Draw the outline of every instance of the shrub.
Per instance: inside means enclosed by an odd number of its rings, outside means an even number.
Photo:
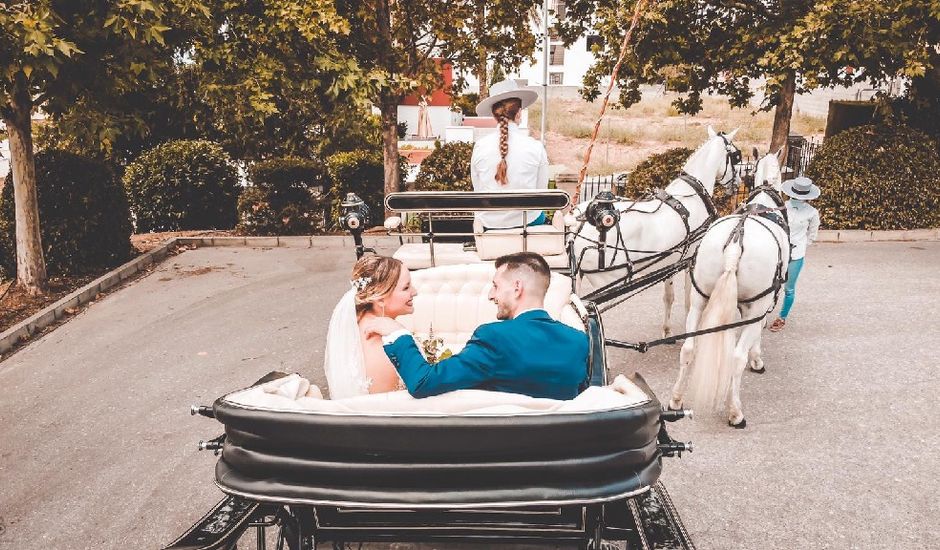
[[[472,185],[470,171],[470,161],[473,149],[473,143],[461,142],[457,141],[443,144],[437,143],[434,151],[424,159],[420,166],[420,170],[415,181],[415,190],[424,191],[472,191]]]
[[[622,193],[627,197],[636,198],[641,196],[656,188],[664,188],[678,175],[686,161],[693,152],[690,148],[677,147],[651,156],[637,165],[635,169],[631,172],[627,183]]]
[[[694,151],[688,148],[680,147],[668,150],[662,153],[654,154],[639,164],[631,173],[623,193],[626,197],[638,198],[656,188],[666,188],[679,174],[686,161]],[[712,198],[719,215],[728,215],[736,206],[736,193],[729,193],[724,186],[716,185],[713,192]]]
[[[476,116],[475,109],[480,100],[477,93],[470,92],[465,94],[457,95],[452,97],[452,108],[460,110],[465,116]]]
[[[905,126],[885,125],[868,125],[846,130],[826,140],[808,167],[806,173],[822,189],[822,194],[814,203],[820,212],[821,222],[824,227],[832,229],[894,230],[923,228],[940,226],[940,156],[935,142],[922,132]]]
[[[49,275],[77,275],[115,266],[127,261],[131,255],[130,235],[132,231],[128,204],[123,188],[110,168],[103,163],[64,151],[48,150],[37,154],[35,158],[37,194],[43,253]],[[12,277],[15,273],[15,218],[12,173],[7,175],[0,199],[0,270]]]
[[[242,192],[238,200],[239,225],[238,232],[251,235],[304,235],[314,233],[322,229],[324,224],[324,212],[328,187],[325,169],[316,161],[294,158],[283,158],[256,163],[249,171],[251,185]]]
[[[228,156],[218,144],[202,140],[178,140],[164,143],[144,153],[128,166],[123,178],[138,232],[187,230],[194,229],[232,229],[237,221],[237,201],[239,188],[236,170]]]

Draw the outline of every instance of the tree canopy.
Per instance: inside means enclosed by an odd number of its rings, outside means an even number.
[[[125,93],[157,75],[160,69],[172,62],[174,48],[185,44],[190,26],[208,15],[207,7],[198,0],[172,0],[161,2],[142,0],[123,0],[116,2],[101,0],[35,0],[0,5],[0,112],[9,134],[16,218],[17,279],[31,293],[41,293],[46,277],[40,238],[31,121],[32,110],[40,108],[53,115],[66,111],[73,104],[84,101],[93,104],[113,95]],[[106,129],[102,129],[103,138],[107,139]]]
[[[857,0],[667,0],[652,3],[645,13],[633,47],[617,75],[623,107],[639,101],[639,84],[664,82],[683,93],[674,103],[680,112],[695,114],[702,108],[702,93],[726,94],[733,106],[747,106],[754,93],[754,80],[764,80],[763,110],[779,107],[789,96],[816,88],[867,82],[878,85],[899,76],[921,77],[937,64],[939,0],[887,0],[880,2]],[[608,76],[618,53],[617,48],[636,0],[570,0],[567,20],[561,23],[561,33],[569,38],[581,32],[585,25],[591,25],[603,36],[605,45],[598,50],[598,58],[585,77],[583,94],[590,99],[598,96],[600,82]]]

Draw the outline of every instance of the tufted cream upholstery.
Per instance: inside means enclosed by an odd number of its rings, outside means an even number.
[[[434,248],[435,256],[434,260],[437,266],[477,263],[482,261],[477,253],[463,250],[463,243],[435,243]],[[394,252],[393,257],[399,260],[410,270],[422,269],[432,267],[430,245],[425,243],[408,243],[402,245]]]
[[[474,223],[475,240],[478,256],[484,260],[493,260],[503,255],[523,250],[522,229],[493,229],[485,231],[480,221],[475,218]],[[527,228],[526,250],[546,256],[565,255],[565,228],[561,215],[555,215],[552,224],[533,226]]]
[[[456,353],[463,347],[478,325],[496,320],[496,306],[488,300],[488,294],[495,269],[492,262],[474,264],[442,266],[411,272],[412,282],[418,293],[414,299],[415,314],[398,317],[398,321],[421,338],[426,338],[433,324],[434,335],[443,338],[445,347]],[[577,310],[580,305],[577,297],[572,295],[570,278],[553,272],[551,283],[545,301],[545,308],[552,317],[580,330],[586,329]]]

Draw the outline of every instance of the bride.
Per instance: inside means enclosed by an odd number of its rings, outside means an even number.
[[[411,285],[409,272],[398,259],[376,255],[367,255],[358,260],[352,271],[351,288],[341,299],[333,311],[328,330],[324,367],[331,398],[336,399],[372,393],[381,393],[404,389],[396,370],[384,352],[381,336],[374,334],[368,337],[361,328],[366,321],[379,317],[393,318],[414,312],[413,299],[417,293]]]

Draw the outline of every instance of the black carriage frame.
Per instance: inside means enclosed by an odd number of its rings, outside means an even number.
[[[234,550],[249,528],[255,529],[255,544],[259,550],[267,549],[267,529],[277,529],[277,549],[313,550],[328,542],[335,550],[351,543],[374,542],[470,542],[500,544],[575,544],[584,549],[599,550],[609,541],[622,541],[628,549],[656,548],[689,550],[694,548],[664,487],[657,483],[613,500],[549,505],[538,503],[528,506],[467,508],[457,507],[361,507],[309,502],[266,502],[230,493],[199,521],[163,550]],[[600,313],[594,304],[586,302],[584,322],[591,346],[584,387],[606,385],[607,381],[606,343]],[[659,420],[658,457],[673,457],[692,450],[692,445],[671,439],[665,424],[690,415],[688,411],[662,411]],[[199,449],[220,452],[225,439],[223,435],[212,440],[200,442]],[[191,414],[214,418],[214,408],[206,406],[193,406]],[[254,383],[261,384],[286,374],[272,373]],[[636,383],[653,395],[643,379],[637,375]]]

